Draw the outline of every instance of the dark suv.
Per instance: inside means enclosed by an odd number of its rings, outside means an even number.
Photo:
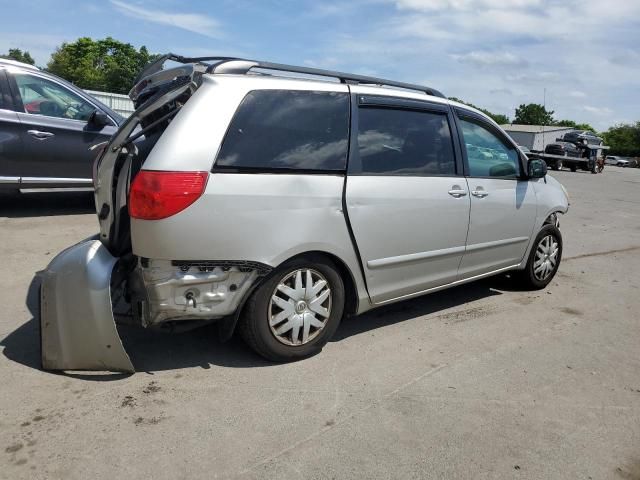
[[[124,120],[121,116],[78,88],[58,77],[27,64],[10,60],[0,59],[0,191],[28,191],[32,189],[70,188],[81,189],[92,187],[92,163],[96,153],[89,150],[91,146],[108,140]]]
[[[571,157],[581,157],[581,150],[572,143],[568,142],[557,142],[547,145],[545,148],[545,153],[556,155]]]
[[[597,136],[593,132],[586,130],[577,130],[564,134],[563,139],[566,142],[570,142],[574,144],[591,145],[603,145],[603,139]]]

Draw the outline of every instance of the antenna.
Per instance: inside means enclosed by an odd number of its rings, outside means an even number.
[[[546,115],[544,115],[543,118],[543,125],[542,138],[543,142],[542,149],[544,152],[546,147],[545,140],[546,120]],[[546,87],[544,88],[543,99],[543,109],[546,114]]]

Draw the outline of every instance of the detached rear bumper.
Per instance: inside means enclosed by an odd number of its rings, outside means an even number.
[[[42,273],[40,320],[41,324],[41,344],[42,368],[49,370],[90,370],[131,372],[135,371],[118,335],[112,309],[110,286],[112,270],[117,261],[99,240],[88,240],[75,245],[65,250],[55,257]]]

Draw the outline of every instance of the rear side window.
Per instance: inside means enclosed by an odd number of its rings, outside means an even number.
[[[443,113],[385,108],[364,107],[359,109],[358,144],[362,174],[377,175],[397,175],[422,176],[455,175],[455,165],[452,140],[447,115]]]
[[[216,166],[227,167],[267,169],[291,169],[329,171],[345,170],[348,145],[349,115],[349,99],[347,93],[304,91],[260,90],[250,92],[242,102],[231,123],[218,156]]]

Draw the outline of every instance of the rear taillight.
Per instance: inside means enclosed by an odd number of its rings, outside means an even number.
[[[183,210],[196,201],[203,194],[208,178],[208,172],[182,172],[141,170],[137,175],[131,185],[129,196],[129,215],[133,218],[148,220],[156,220],[169,217]]]

